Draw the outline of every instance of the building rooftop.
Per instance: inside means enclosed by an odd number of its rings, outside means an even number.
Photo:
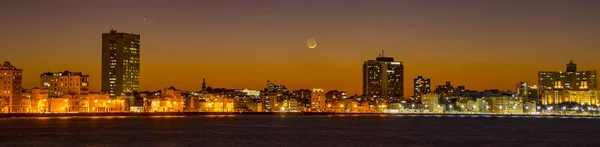
[[[11,65],[9,61],[5,61],[0,68],[0,70],[20,70],[18,69],[12,65]]]
[[[40,75],[43,76],[81,76],[88,77],[88,75],[83,75],[82,72],[73,72],[66,70],[65,71],[57,72],[47,72]]]

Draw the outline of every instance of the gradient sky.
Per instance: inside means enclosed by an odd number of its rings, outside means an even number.
[[[405,96],[412,96],[412,78],[421,75],[431,78],[434,86],[448,81],[475,90],[491,89],[514,90],[519,80],[537,84],[537,70],[564,70],[566,63],[571,59],[575,60],[580,70],[597,70],[600,57],[600,2],[592,0],[461,0],[454,3],[444,0],[391,0],[387,1],[375,0],[196,0],[113,0],[93,1],[71,0],[3,0],[0,4],[0,60],[11,61],[13,65],[24,70],[24,87],[29,88],[39,86],[39,75],[44,72],[65,70],[80,71],[91,76],[91,90],[100,90],[101,34],[108,32],[113,24],[119,31],[141,33],[141,90],[156,90],[171,86],[187,90],[200,90],[202,78],[206,78],[209,86],[216,87],[262,89],[266,86],[266,79],[287,85],[290,89],[307,88],[317,88],[346,90],[351,94],[361,93],[362,81],[362,65],[365,60],[374,59],[383,48],[386,56],[391,56],[405,64]],[[319,44],[316,49],[308,49],[305,44],[307,38],[315,38]]]

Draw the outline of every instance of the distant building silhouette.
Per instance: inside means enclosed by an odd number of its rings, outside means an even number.
[[[127,93],[132,93],[139,90],[140,62],[140,35],[125,33],[118,33],[114,28],[108,33],[102,33],[102,72],[101,76],[102,86],[102,92],[109,93],[111,97],[123,96]]]
[[[268,92],[283,92],[287,91],[287,88],[283,85],[279,84],[275,84],[275,83],[269,80],[267,80],[267,88]]]
[[[379,57],[376,58],[376,60],[369,60],[364,62],[363,67],[363,95],[392,100],[398,100],[404,97],[404,67],[402,62],[395,61],[393,57],[385,57],[382,51]]]
[[[204,78],[203,77],[202,87],[201,91],[204,92],[208,89],[206,89],[207,87],[206,86],[206,82]]]

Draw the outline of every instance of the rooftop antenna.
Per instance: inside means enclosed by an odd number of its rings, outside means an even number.
[[[382,57],[385,57],[383,48],[382,50],[382,54],[381,52]]]
[[[116,33],[115,26],[116,25],[112,25],[111,27],[111,31],[109,32],[113,33]]]

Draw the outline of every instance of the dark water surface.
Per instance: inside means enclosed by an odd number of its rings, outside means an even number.
[[[263,116],[239,115],[233,116],[138,117],[76,117],[54,118],[24,118],[0,119],[0,146],[280,146],[284,147],[343,146],[480,146],[600,146],[600,119],[596,118],[497,118],[402,116],[333,116],[271,115]]]

